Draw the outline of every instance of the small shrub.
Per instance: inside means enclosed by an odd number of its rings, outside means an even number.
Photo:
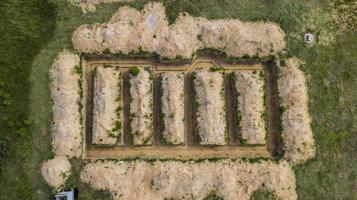
[[[212,72],[222,71],[224,69],[220,66],[212,66],[210,69],[211,73]]]
[[[139,74],[140,70],[137,66],[135,66],[130,69],[130,74],[134,76],[137,76]]]

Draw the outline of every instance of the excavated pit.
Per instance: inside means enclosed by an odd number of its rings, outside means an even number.
[[[84,55],[82,65],[84,72],[83,82],[85,113],[84,127],[85,135],[84,156],[88,158],[127,158],[131,157],[158,158],[198,159],[216,157],[230,158],[249,157],[274,157],[280,154],[274,153],[280,148],[278,139],[280,135],[277,128],[279,122],[278,117],[278,107],[273,97],[277,96],[276,86],[272,85],[277,80],[271,80],[273,71],[269,69],[269,63],[247,62],[230,63],[211,57],[202,57],[192,61],[170,62],[159,61],[150,57],[123,59],[112,57]],[[120,123],[120,142],[114,143],[108,139],[103,141],[99,144],[92,139],[99,135],[103,136],[103,132],[98,132],[93,127],[94,114],[98,112],[93,105],[99,93],[94,86],[99,84],[94,74],[98,69],[113,67],[119,72],[113,75],[120,75],[116,81],[120,92],[118,96],[119,101],[105,103],[109,105],[113,103],[110,123],[106,122],[108,127],[102,127],[103,130],[115,130],[115,122]],[[245,91],[251,93],[252,85],[245,84],[244,80],[238,83],[236,76],[243,73],[251,75],[264,74],[264,79],[250,80],[249,84],[259,84],[253,91],[259,94],[254,96],[248,94],[244,104],[248,109],[244,109],[240,104],[239,92]],[[241,137],[247,137],[248,133],[242,132],[242,119],[238,116],[245,116],[249,121],[251,113],[241,113],[245,111],[254,112],[255,117],[263,126],[258,129],[248,124],[244,128],[249,130],[249,138],[253,138],[248,143],[242,142]],[[209,103],[211,97],[220,98],[220,103]],[[197,74],[202,72],[203,79],[197,82]],[[117,107],[121,109],[116,118],[113,113]],[[199,132],[200,127],[210,126],[204,131]],[[238,91],[237,84],[242,88],[247,87],[243,91]],[[113,80],[113,77],[101,77],[102,79]],[[217,87],[215,94],[209,88]],[[116,99],[112,96],[108,98],[101,97],[101,99]],[[199,118],[199,112],[207,113]],[[218,134],[214,131],[218,128],[222,131]],[[262,99],[252,101],[251,97]],[[200,89],[200,97],[196,94]],[[108,135],[109,138],[117,135]],[[216,87],[215,82],[220,82]],[[202,109],[197,109],[200,104]],[[259,118],[264,114],[265,118]]]

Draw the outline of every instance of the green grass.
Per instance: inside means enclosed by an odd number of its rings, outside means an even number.
[[[252,195],[251,200],[279,200],[274,193],[271,192],[266,190],[257,190],[259,191],[255,191]]]
[[[29,106],[30,84],[29,77],[31,72],[33,59],[49,41],[54,32],[55,24],[55,7],[47,1],[35,0],[30,1],[8,0],[0,1],[0,81],[2,85],[0,89],[1,93],[4,93],[5,99],[0,100],[2,102],[0,106],[0,140],[2,144],[2,152],[1,163],[3,170],[0,175],[0,199],[32,199],[31,193],[37,190],[33,183],[33,175],[40,179],[38,169],[34,167],[34,163],[31,159],[32,155],[36,153],[37,149],[35,149],[32,142],[33,138],[33,133],[28,118]],[[45,186],[40,188],[42,193],[47,193],[49,189]],[[46,152],[44,156],[50,154]]]
[[[178,13],[184,11],[194,16],[202,16],[210,19],[225,18],[239,18],[245,21],[272,21],[278,23],[286,33],[288,46],[286,56],[295,55],[306,62],[304,69],[309,79],[308,85],[310,98],[309,107],[312,120],[312,127],[318,150],[317,157],[304,165],[295,167],[297,182],[297,191],[300,199],[308,200],[313,199],[357,199],[357,158],[355,154],[357,150],[357,89],[357,37],[355,32],[347,33],[337,38],[336,42],[325,45],[315,44],[308,48],[302,41],[303,32],[310,31],[322,38],[334,33],[337,27],[329,21],[327,5],[324,1],[264,0],[218,0],[214,1],[200,0],[168,0],[163,3],[167,6],[168,19],[173,22]],[[108,21],[120,4],[113,4],[97,7],[97,12],[83,15],[78,8],[71,5],[65,0],[1,0],[0,5],[0,142],[1,153],[0,159],[0,189],[0,199],[49,199],[52,191],[43,181],[39,170],[42,162],[54,156],[50,148],[51,138],[51,104],[48,71],[58,53],[64,48],[71,48],[71,35],[74,29],[82,24]],[[72,160],[75,172],[66,184],[80,188],[81,199],[109,199],[107,192],[91,190],[89,186],[78,181],[78,173],[84,162]],[[131,5],[141,9],[146,1],[136,1]],[[262,192],[257,199],[270,199],[271,194]],[[316,8],[323,9],[316,12]]]
[[[134,76],[137,76],[139,74],[140,70],[137,66],[133,66],[135,67],[130,68],[130,74]]]

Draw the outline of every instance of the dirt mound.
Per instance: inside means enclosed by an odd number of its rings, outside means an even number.
[[[265,122],[263,116],[265,111],[264,102],[264,75],[262,70],[257,70],[255,71],[238,71],[234,73],[236,81],[235,86],[238,93],[238,111],[240,118],[240,122],[239,126],[241,131],[241,136],[244,141],[249,144],[266,144],[265,138],[266,134],[265,127]]]
[[[120,81],[120,73],[119,69],[117,70],[113,67],[103,67],[101,66],[96,69],[94,80],[94,86],[93,109],[93,144],[115,144],[120,141],[121,129],[117,126],[121,125],[121,119],[117,112],[119,112],[118,109],[121,103],[119,100],[121,95],[120,90],[121,86]]]
[[[149,145],[153,143],[153,84],[151,72],[147,69],[143,68],[132,68],[137,70],[131,71],[130,78],[130,93],[131,97],[130,108],[131,132],[133,135],[133,143],[136,145]]]
[[[278,88],[281,101],[281,106],[283,107],[282,120],[282,137],[284,145],[284,150],[285,154],[284,157],[286,160],[295,164],[302,163],[315,155],[315,151],[313,135],[310,125],[310,117],[308,111],[308,99],[306,83],[304,73],[299,68],[302,62],[294,57],[285,61],[285,65],[281,66],[278,82]]]
[[[162,114],[163,114],[162,118],[164,127],[163,136],[166,142],[173,144],[180,144],[184,143],[185,136],[184,133],[185,128],[184,119],[185,115],[184,110],[184,72],[166,72],[161,75],[162,93],[161,102],[162,100]]]
[[[62,51],[58,56],[51,70],[50,75],[52,80],[51,91],[53,103],[53,124],[52,128],[53,136],[53,148],[56,155],[72,157],[80,157],[82,152],[82,140],[80,118],[81,118],[79,110],[78,112],[80,98],[78,80],[80,79],[80,75],[76,71],[80,64],[80,59],[78,55],[66,51]]]
[[[226,129],[225,101],[224,90],[224,79],[223,72],[219,71],[213,71],[209,69],[199,69],[194,71],[192,76],[193,76],[195,88],[196,99],[194,103],[196,108],[197,124],[197,133],[200,138],[199,143],[205,145],[225,145],[227,136]]]
[[[281,162],[277,164],[270,161],[263,161],[259,163],[248,163],[241,161],[221,160],[223,161],[213,162],[205,161],[200,163],[171,161],[166,162],[158,161],[151,163],[143,161],[116,162],[112,161],[91,163],[86,165],[81,173],[81,180],[92,185],[95,189],[106,189],[112,192],[115,199],[175,199],[203,199],[212,191],[224,199],[235,199],[248,200],[253,192],[259,189],[265,189],[273,191],[280,198],[286,200],[293,200],[298,199],[295,190],[295,178],[294,173],[287,162]]]
[[[112,53],[127,53],[140,50],[151,52],[155,52],[164,57],[173,58],[177,56],[181,56],[185,58],[190,58],[198,49],[207,48],[212,48],[219,49],[226,52],[230,56],[266,56],[275,54],[281,51],[285,48],[284,33],[276,24],[272,23],[256,22],[252,23],[248,22],[242,22],[236,19],[220,20],[208,20],[204,18],[193,17],[185,13],[179,15],[174,24],[169,26],[165,13],[165,7],[160,3],[148,3],[142,11],[127,7],[120,8],[109,23],[89,25],[84,25],[80,27],[74,32],[72,40],[75,49],[81,52],[90,53],[101,53],[108,50]]]
[[[42,166],[41,171],[43,177],[48,184],[57,189],[64,184],[70,173],[71,167],[71,165],[68,159],[64,156],[56,156],[54,159],[46,161]]]

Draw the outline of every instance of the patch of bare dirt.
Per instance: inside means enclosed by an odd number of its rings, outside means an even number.
[[[80,76],[76,71],[76,67],[80,67],[80,59],[78,55],[66,51],[62,51],[58,56],[51,70],[50,75],[52,80],[51,89],[53,104],[53,123],[52,127],[53,139],[52,145],[57,156],[80,157],[82,152],[82,140],[80,119],[81,117],[79,110],[79,105],[80,97],[79,93],[80,89],[78,83]]]
[[[288,161],[294,164],[302,163],[311,158],[315,155],[315,150],[313,134],[310,125],[311,121],[308,110],[308,96],[306,82],[304,74],[298,67],[303,63],[296,58],[292,58],[285,61],[285,65],[282,65],[279,71],[278,88],[279,94],[281,101],[281,106],[283,107],[282,120],[282,137],[284,145],[284,158]]]
[[[153,85],[152,76],[150,71],[144,68],[138,68],[139,72],[136,74],[131,74],[130,81],[130,94],[131,98],[130,107],[130,112],[131,132],[133,135],[133,143],[136,145],[151,145],[153,142]]]
[[[46,161],[42,166],[41,171],[43,177],[48,184],[53,187],[57,189],[64,184],[69,175],[70,175],[71,165],[68,159],[64,156],[56,156],[54,159]]]
[[[105,189],[112,192],[114,199],[141,199],[145,200],[158,199],[203,199],[213,191],[219,196],[224,199],[232,199],[249,200],[253,192],[259,189],[266,189],[274,192],[280,199],[289,200],[293,200],[297,199],[297,195],[295,191],[295,176],[293,171],[287,162],[274,163],[270,161],[262,161],[258,163],[249,163],[239,160],[235,161],[229,160],[221,160],[223,161],[213,162],[206,161],[197,163],[193,162],[187,162],[169,161],[167,162],[157,161],[150,163],[143,161],[116,162],[112,161],[95,162],[87,164],[81,173],[81,180],[92,185],[96,189]]]
[[[120,141],[121,132],[121,128],[117,127],[119,122],[121,125],[121,117],[117,115],[119,111],[118,109],[121,105],[120,99],[121,93],[121,84],[120,80],[121,72],[113,67],[97,67],[95,72],[94,83],[93,110],[93,139],[92,144],[109,144],[113,145]]]
[[[185,74],[182,72],[166,72],[161,74],[161,81],[162,95],[161,99],[162,105],[162,112],[164,116],[162,116],[164,125],[163,136],[166,142],[173,144],[183,144],[185,140],[185,136],[184,132],[185,128],[184,117],[185,117],[184,108],[184,78]]]
[[[129,53],[140,49],[150,52],[155,52],[164,57],[173,58],[177,56],[181,56],[185,58],[190,58],[198,49],[207,48],[212,48],[219,49],[226,52],[230,56],[266,56],[275,54],[281,51],[285,48],[284,33],[279,26],[273,23],[257,22],[242,22],[238,19],[216,20],[208,20],[204,18],[193,17],[186,13],[179,15],[174,24],[169,26],[165,13],[165,7],[160,3],[147,3],[143,10],[139,11],[129,7],[121,7],[109,23],[88,25],[84,25],[80,27],[74,32],[72,40],[75,49],[81,52],[90,53],[100,53],[108,50],[112,53]]]
[[[236,78],[235,86],[238,93],[238,112],[240,116],[240,122],[239,126],[242,139],[248,144],[266,144],[266,136],[265,123],[263,115],[266,112],[264,104],[264,72],[261,70],[256,70],[254,71],[238,71],[234,73]]]
[[[224,84],[224,76],[222,71],[213,71],[209,69],[198,69],[193,72],[193,77],[194,81],[196,98],[194,103],[197,110],[196,112],[197,122],[197,134],[200,136],[199,143],[205,145],[224,145],[227,143],[226,138],[227,140],[226,126]]]

